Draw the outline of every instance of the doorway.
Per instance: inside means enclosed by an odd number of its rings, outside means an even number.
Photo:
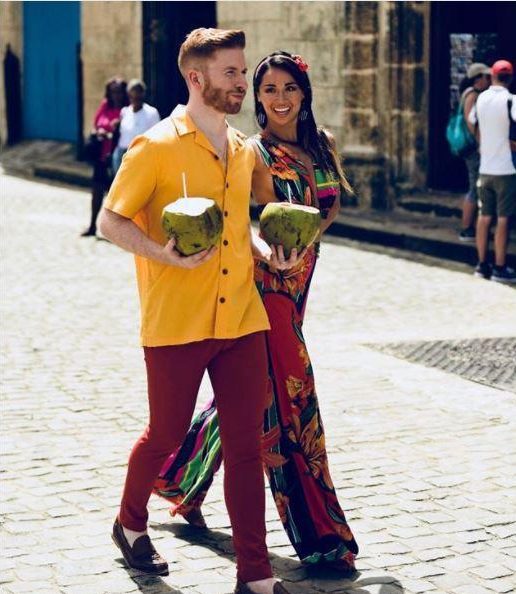
[[[79,134],[79,111],[78,88],[77,51],[80,40],[80,2],[68,1],[51,1],[47,2],[23,2],[23,36],[24,40],[23,59],[23,137],[29,139],[44,139],[76,142]]]
[[[162,117],[167,117],[178,103],[187,103],[187,92],[186,85],[177,66],[177,59],[180,46],[189,32],[197,27],[216,27],[216,2],[204,1],[191,1],[163,2],[150,1],[142,3],[143,9],[143,49],[144,77],[147,87],[147,101],[158,109]]]
[[[431,2],[430,47],[430,58],[428,176],[427,183],[430,188],[447,191],[465,191],[467,187],[467,173],[463,160],[451,154],[445,136],[446,127],[454,102],[458,80],[471,62],[484,62],[490,66],[496,60],[504,58],[516,65],[516,45],[514,41],[514,24],[516,20],[516,5],[511,2],[439,2]]]

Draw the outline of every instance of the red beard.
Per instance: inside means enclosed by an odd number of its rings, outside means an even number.
[[[230,95],[236,93],[241,93],[237,88],[226,92],[219,88],[213,87],[208,79],[205,88],[203,89],[202,96],[206,105],[213,108],[222,113],[227,114],[235,114],[239,113],[242,104],[233,102],[231,99]],[[242,94],[242,101],[244,97],[244,94]]]

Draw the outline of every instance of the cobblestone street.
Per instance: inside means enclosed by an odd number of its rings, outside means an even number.
[[[323,245],[308,307],[305,334],[314,366],[333,479],[340,501],[361,548],[354,580],[345,580],[334,574],[309,573],[299,565],[268,495],[268,543],[276,574],[285,580],[293,593],[386,594],[485,594],[514,592],[516,581],[516,385],[511,385],[510,359],[500,388],[382,352],[384,344],[516,337],[516,290],[476,278],[463,265],[441,266],[380,249],[372,250],[334,238]],[[138,342],[138,305],[132,258],[106,241],[78,238],[89,218],[89,194],[85,191],[4,176],[2,180],[2,347],[1,528],[0,593],[5,594],[97,594],[141,592],[145,594],[230,594],[233,590],[235,569],[220,472],[203,508],[210,530],[199,533],[168,515],[166,502],[152,497],[150,533],[159,551],[170,561],[170,576],[155,579],[126,569],[109,536],[118,507],[129,450],[147,422],[144,364]],[[203,384],[199,405],[210,396],[209,384]]]

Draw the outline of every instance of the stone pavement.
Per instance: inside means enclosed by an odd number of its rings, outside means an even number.
[[[292,593],[415,594],[502,594],[514,591],[516,567],[516,393],[482,385],[445,372],[395,358],[374,347],[386,343],[508,337],[516,333],[516,292],[511,288],[473,278],[468,267],[405,259],[384,248],[365,251],[360,245],[333,239],[324,245],[308,308],[306,334],[315,369],[333,480],[361,548],[357,564],[360,571],[354,580],[342,580],[337,575],[309,574],[297,563],[268,496],[268,541],[275,571],[290,583]],[[146,421],[144,368],[137,342],[137,303],[132,258],[107,242],[77,237],[89,218],[89,196],[83,191],[4,176],[1,181],[2,203],[2,345],[1,532],[0,593],[95,594],[142,592],[146,594],[230,594],[235,570],[219,475],[203,509],[211,530],[201,534],[168,517],[164,500],[151,499],[151,535],[171,564],[170,577],[152,578],[125,569],[109,535],[119,500],[128,452]],[[209,397],[209,385],[203,385],[200,403]]]

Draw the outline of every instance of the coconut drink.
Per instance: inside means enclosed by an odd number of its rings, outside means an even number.
[[[174,237],[176,241],[175,249],[184,256],[189,256],[210,248],[219,242],[223,228],[223,215],[217,203],[211,199],[200,197],[188,197],[179,199],[165,206],[162,212],[162,227],[168,238]]]
[[[285,258],[289,258],[292,249],[296,249],[298,253],[313,243],[318,235],[321,222],[320,212],[317,208],[286,202],[270,202],[265,207],[260,216],[260,228],[262,236],[267,243],[274,246],[283,245]]]

